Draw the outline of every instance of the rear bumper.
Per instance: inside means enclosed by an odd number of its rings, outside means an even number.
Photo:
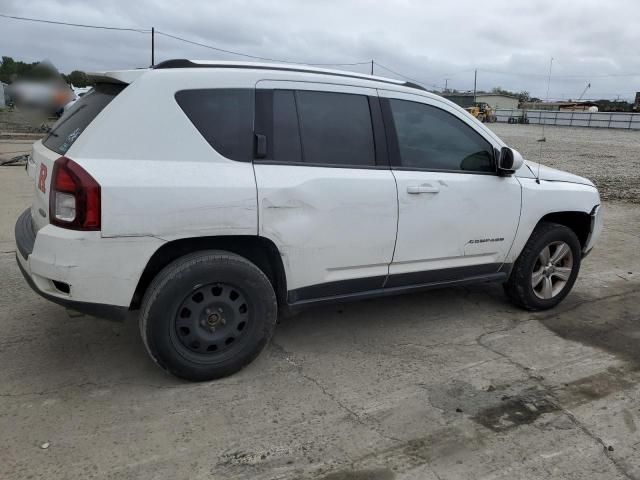
[[[28,210],[19,217],[15,227],[17,252],[16,259],[25,278],[34,291],[48,300],[87,314],[108,318],[123,318],[128,310],[139,280],[152,254],[165,242],[153,237],[126,237],[108,238],[95,231],[85,232],[60,228],[52,225],[47,225],[36,231],[32,225],[31,214]]]
[[[19,257],[19,253],[16,253],[16,259],[21,272],[30,287],[35,292],[44,298],[50,301],[76,311],[89,315],[101,318],[122,321],[129,315],[129,309],[125,307],[76,301],[54,296],[46,293],[38,288],[31,275],[27,270],[25,266]]]
[[[30,209],[27,209],[21,214],[16,223],[14,231],[15,235],[17,249],[20,255],[26,260],[31,253],[32,253],[35,242],[36,234],[33,227]]]

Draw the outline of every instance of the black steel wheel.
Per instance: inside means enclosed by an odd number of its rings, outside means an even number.
[[[187,295],[178,307],[174,317],[174,334],[180,348],[185,349],[185,354],[203,355],[205,362],[207,357],[216,357],[233,346],[237,347],[247,336],[250,329],[250,313],[249,302],[240,288],[226,283],[214,283],[198,287]]]
[[[158,365],[178,377],[196,381],[215,379],[232,374],[250,363],[262,350],[271,336],[275,326],[277,314],[277,303],[273,288],[268,278],[258,267],[243,257],[228,252],[216,251],[204,251],[181,257],[163,269],[152,282],[145,294],[140,319],[141,336],[149,354]]]

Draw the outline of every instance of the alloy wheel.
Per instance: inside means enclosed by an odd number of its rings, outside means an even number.
[[[531,283],[534,293],[538,298],[547,300],[555,297],[563,290],[570,278],[572,273],[574,264],[572,251],[568,244],[562,241],[556,241],[545,246],[538,255],[533,270],[531,278]]]

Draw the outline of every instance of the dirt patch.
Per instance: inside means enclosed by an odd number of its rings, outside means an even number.
[[[450,411],[452,415],[468,415],[477,423],[495,432],[501,432],[532,423],[543,414],[557,411],[560,409],[553,400],[548,391],[541,387],[533,387],[521,384],[513,385],[493,385],[485,390],[479,390],[467,383],[455,381],[442,390],[435,389],[430,392],[430,401],[435,407]]]
[[[562,338],[605,350],[628,362],[632,369],[640,369],[640,291],[633,291],[622,295],[589,302],[572,310],[542,320],[542,324]]]
[[[332,473],[321,478],[321,480],[393,480],[395,477],[394,471],[387,469],[375,469],[373,470],[346,470]]]
[[[610,368],[605,371],[563,385],[558,395],[561,400],[562,404],[572,407],[578,405],[589,403],[593,401],[633,387],[637,380],[638,372],[615,368]]]
[[[501,432],[524,425],[533,423],[539,417],[543,414],[561,410],[557,405],[548,398],[536,395],[511,398],[504,398],[501,404],[483,410],[474,416],[473,420],[490,429],[495,432]]]

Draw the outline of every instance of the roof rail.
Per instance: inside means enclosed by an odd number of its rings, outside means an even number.
[[[151,68],[156,69],[202,68],[222,68],[245,69],[271,70],[296,72],[305,73],[313,73],[340,77],[353,78],[391,84],[401,86],[427,91],[425,88],[415,83],[397,80],[381,77],[375,77],[363,74],[317,68],[311,66],[307,67],[301,66],[291,66],[279,64],[272,64],[245,62],[240,63],[228,62],[201,62],[184,59],[171,59],[159,63]]]

